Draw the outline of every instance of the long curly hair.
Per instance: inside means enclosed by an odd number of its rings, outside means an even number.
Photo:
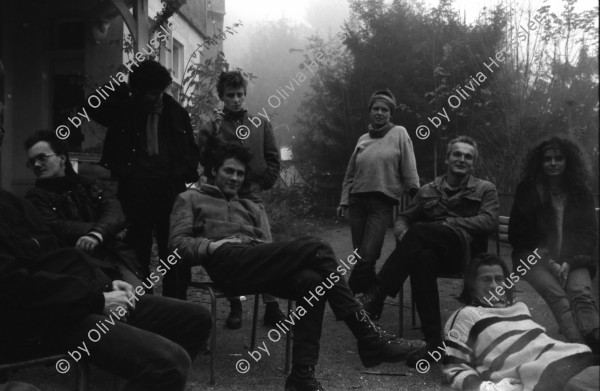
[[[532,181],[543,185],[547,188],[548,184],[543,172],[542,166],[544,152],[549,146],[553,147],[556,146],[565,155],[566,161],[566,165],[565,170],[562,176],[562,186],[566,192],[569,198],[581,198],[591,195],[591,187],[590,182],[591,176],[590,171],[582,150],[575,142],[565,138],[556,136],[542,142],[538,145],[529,151],[526,157],[523,172],[523,176],[526,181]]]

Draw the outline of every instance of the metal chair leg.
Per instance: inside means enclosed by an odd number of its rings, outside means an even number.
[[[256,342],[256,338],[258,323],[259,304],[260,300],[260,295],[256,293],[254,300],[253,318],[252,325],[251,341],[250,348],[253,352]]]
[[[414,328],[416,327],[416,304],[414,300],[414,294],[413,290],[412,281],[411,282],[410,290],[411,294],[411,317],[412,315],[411,323],[411,327]]]
[[[404,291],[403,293],[404,286],[402,286],[402,287],[399,291],[398,297],[399,303],[399,322],[398,337],[401,338],[403,337],[403,324],[404,320],[403,311],[404,295]]]
[[[292,349],[293,331],[293,327],[286,335],[286,354],[285,359],[284,372],[286,375],[290,373],[291,369],[291,359]],[[295,301],[290,299],[288,302],[288,316],[292,316],[291,315],[295,307]]]
[[[85,362],[82,362],[77,364],[77,390],[80,391],[86,391],[88,390],[89,380],[89,363]]]
[[[211,302],[212,326],[211,344],[210,351],[210,385],[215,385],[215,371],[214,367],[215,357],[216,344],[217,340],[216,337],[217,323],[216,321],[217,317],[216,298],[214,292],[211,287],[207,287],[210,296]]]

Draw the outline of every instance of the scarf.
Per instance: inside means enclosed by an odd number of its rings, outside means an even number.
[[[392,122],[389,123],[379,128],[375,128],[370,124],[368,125],[368,129],[369,135],[373,138],[381,138],[385,136],[389,130],[395,126]]]
[[[163,109],[163,104],[162,99],[157,102],[158,103],[149,109],[146,125],[147,150],[148,156],[155,156],[159,154],[158,135],[158,128],[160,117],[162,113]]]

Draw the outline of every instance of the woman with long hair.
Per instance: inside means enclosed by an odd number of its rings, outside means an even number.
[[[375,278],[375,264],[380,256],[387,227],[390,225],[394,206],[398,204],[402,194],[406,189],[412,198],[419,189],[419,180],[412,142],[405,128],[392,124],[391,119],[396,107],[396,99],[389,90],[378,90],[371,96],[368,107],[370,122],[367,133],[363,134],[359,139],[349,162],[343,183],[341,201],[337,211],[338,217],[344,217],[345,211],[349,210],[353,248],[358,249],[359,259],[350,277],[349,286],[354,293],[364,292],[372,283]]]
[[[596,251],[597,245],[597,223],[595,213],[595,205],[590,186],[590,174],[581,149],[573,141],[560,137],[552,137],[532,149],[527,156],[523,174],[524,178],[517,188],[509,225],[509,240],[513,247],[513,265],[544,299],[552,311],[559,325],[561,333],[571,342],[586,342],[594,352],[598,352],[599,334],[599,316],[597,306],[592,296],[591,281],[596,272],[598,259]],[[524,268],[518,269],[521,260],[527,259],[534,251],[542,257],[528,270]]]

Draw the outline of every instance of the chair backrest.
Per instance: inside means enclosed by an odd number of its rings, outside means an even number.
[[[500,256],[500,243],[505,243],[509,244],[508,234],[508,230],[510,219],[510,217],[506,216],[499,216],[498,222],[498,226],[496,235],[496,245],[497,255]]]

